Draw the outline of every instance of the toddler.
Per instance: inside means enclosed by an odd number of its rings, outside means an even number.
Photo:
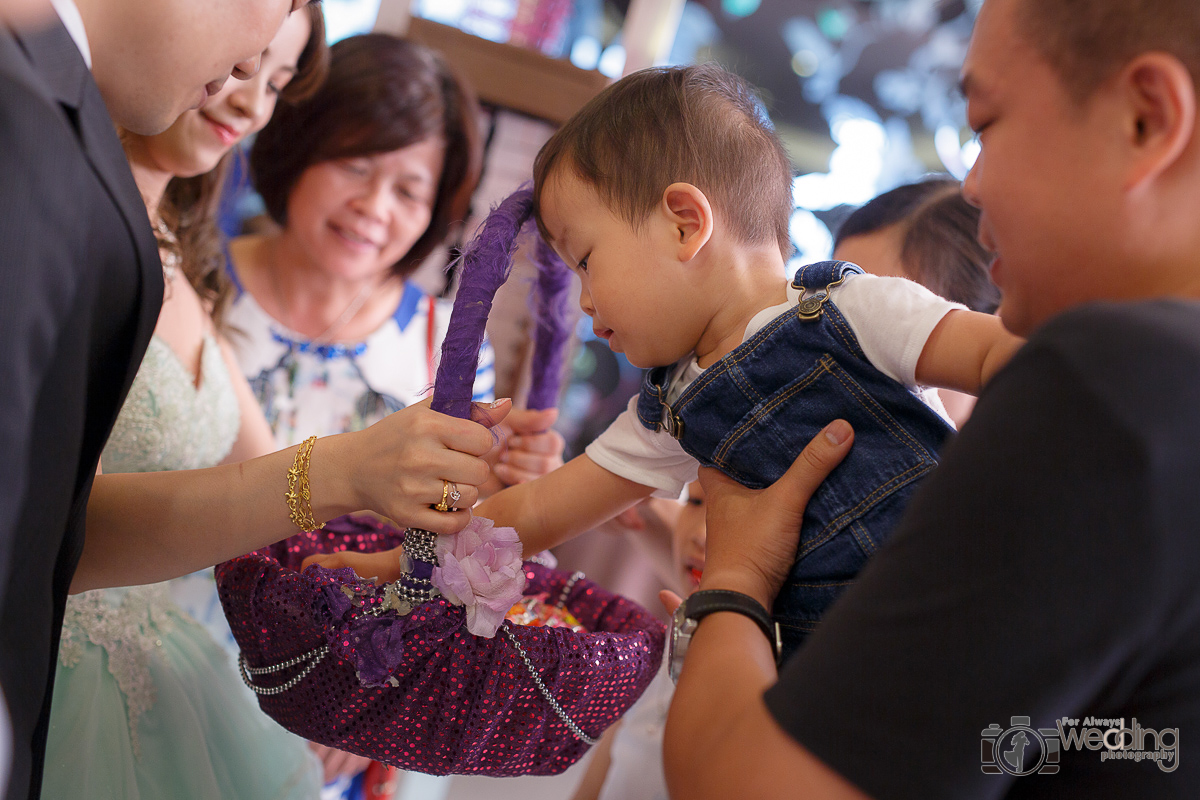
[[[623,414],[576,459],[537,480],[508,488],[483,502],[475,512],[518,530],[527,553],[537,552],[596,526],[649,495],[677,497],[702,465],[715,467],[747,486],[764,488],[779,477],[826,422],[839,416],[855,427],[855,448],[807,505],[795,564],[772,612],[782,628],[785,654],[795,649],[889,534],[920,478],[935,468],[939,449],[951,431],[929,386],[976,393],[1021,344],[994,317],[966,310],[903,278],[872,276],[846,261],[802,266],[791,283],[784,278],[790,246],[791,168],[784,150],[748,84],[715,65],[645,70],[625,78],[598,95],[549,140],[534,163],[534,207],[540,233],[583,280],[580,303],[599,337],[647,372],[642,390]],[[321,558],[328,567],[343,563],[385,579],[399,575],[395,557],[340,555]]]

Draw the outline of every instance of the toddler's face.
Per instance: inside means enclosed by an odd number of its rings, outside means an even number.
[[[687,270],[671,257],[678,235],[654,214],[637,228],[612,213],[592,187],[567,168],[559,168],[549,176],[541,194],[541,219],[550,236],[553,248],[581,278],[580,308],[592,319],[594,333],[615,351],[624,353],[633,365],[643,368],[672,364],[690,353],[698,342],[707,321],[703,309],[680,302],[678,288],[688,277]]]

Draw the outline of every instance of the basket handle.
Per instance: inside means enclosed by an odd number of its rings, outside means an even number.
[[[460,418],[469,418],[476,368],[487,321],[496,292],[510,274],[518,237],[533,215],[533,190],[526,185],[501,202],[490,214],[464,252],[462,273],[434,385],[433,409]],[[570,271],[539,235],[534,258],[537,269],[535,316],[537,323],[532,368],[532,383],[528,401],[529,408],[540,409],[555,406],[558,394],[563,354],[570,331],[568,292],[570,287]]]

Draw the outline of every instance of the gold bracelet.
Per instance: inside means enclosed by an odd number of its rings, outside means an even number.
[[[312,450],[317,437],[312,435],[299,446],[293,465],[288,471],[288,492],[284,495],[290,512],[291,521],[302,531],[310,532],[324,528],[324,523],[318,524],[312,514],[310,502],[311,497],[308,474]]]

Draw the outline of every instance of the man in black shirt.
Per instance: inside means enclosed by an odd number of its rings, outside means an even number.
[[[963,190],[982,209],[981,240],[999,255],[992,274],[1005,295],[999,314],[1030,342],[986,388],[973,416],[912,504],[902,525],[777,680],[769,646],[755,622],[737,613],[713,613],[702,620],[688,651],[667,729],[666,764],[673,796],[697,800],[708,797],[955,798],[1159,798],[1200,796],[1200,759],[1185,743],[1200,730],[1200,305],[1200,130],[1197,120],[1200,75],[1200,6],[1190,0],[986,0],[962,75],[971,124],[980,132],[983,151]],[[797,506],[849,447],[850,430],[836,422],[776,486],[757,494],[708,474],[709,554],[702,588],[740,591],[768,607],[794,554]]]

